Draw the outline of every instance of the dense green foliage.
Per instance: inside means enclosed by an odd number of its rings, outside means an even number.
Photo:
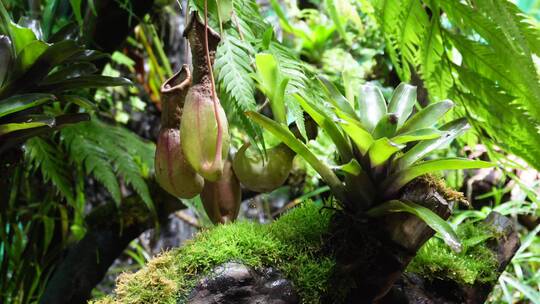
[[[312,196],[316,199],[330,188],[346,209],[353,206],[362,211],[378,205],[371,213],[408,212],[422,217],[452,244],[456,245],[451,226],[455,227],[464,247],[461,253],[452,252],[439,237],[428,242],[410,268],[423,275],[466,283],[493,281],[489,255],[482,243],[490,234],[469,224],[457,226],[464,218],[483,219],[492,209],[523,223],[524,217],[538,217],[538,178],[521,177],[540,168],[540,106],[540,59],[539,0],[432,1],[428,0],[334,0],[270,1],[268,6],[253,0],[209,0],[209,25],[221,34],[214,67],[217,90],[231,126],[232,151],[249,141],[261,152],[283,140],[301,155],[293,163],[308,172],[299,194],[288,198],[293,204]],[[136,17],[132,1],[68,0],[17,1],[0,0],[0,170],[8,176],[0,182],[0,303],[29,303],[37,301],[67,248],[86,236],[85,216],[97,206],[111,201],[119,206],[132,194],[147,205],[141,212],[153,212],[157,197],[151,197],[149,181],[153,179],[154,145],[145,139],[155,135],[131,124],[142,117],[157,126],[156,112],[160,112],[160,86],[178,64],[181,33],[177,33],[180,13],[177,1],[159,0],[144,18]],[[266,227],[245,222],[204,232],[186,247],[162,254],[138,273],[123,276],[116,297],[103,302],[175,302],[178,291],[188,291],[198,276],[232,257],[253,266],[275,265],[297,284],[306,303],[314,303],[328,288],[326,280],[333,261],[319,256],[320,236],[328,222],[328,214],[312,206],[303,206]],[[463,168],[471,162],[439,162],[433,158],[457,157],[488,159],[502,169],[503,177],[492,184],[487,194],[468,193],[474,208],[480,209],[478,201],[488,200],[490,206],[479,210],[458,211],[450,226],[413,202],[397,202],[395,194],[410,179],[436,169]],[[537,228],[521,228],[522,246],[490,299],[496,304],[527,299],[538,304],[540,239]],[[104,2],[116,3],[129,15],[125,22],[138,27],[113,55],[86,49],[88,19],[102,17],[97,11]],[[392,105],[392,92],[403,93],[402,81],[418,86],[418,99],[404,98],[410,113],[397,115],[397,124],[390,123],[398,107]],[[461,170],[445,177],[454,187],[469,191],[478,173]],[[391,142],[411,130],[401,129],[409,116],[423,126],[403,142]],[[361,105],[368,109],[385,108],[384,114],[372,125]],[[205,0],[189,0],[189,6],[203,16]],[[445,98],[457,102],[445,117],[437,112],[449,105]],[[308,141],[309,123],[320,130],[316,138]],[[369,180],[355,185],[349,178],[367,175]],[[462,139],[449,143],[465,131],[467,123],[474,128]],[[366,98],[366,82],[377,98]],[[184,203],[201,209],[199,198]],[[429,125],[418,118],[429,111]],[[140,264],[147,257],[129,253]],[[359,196],[351,197],[351,189],[364,190]],[[521,189],[525,194],[515,199],[514,189]],[[21,156],[12,163],[11,152]],[[199,224],[204,223],[204,215],[199,214]]]
[[[540,136],[537,131],[539,123],[540,79],[537,60],[540,50],[540,36],[537,22],[521,13],[515,5],[506,0],[478,1],[473,4],[455,0],[449,1],[384,1],[377,1],[376,6],[386,44],[386,48],[400,78],[408,82],[417,73],[422,78],[433,102],[447,98],[460,102],[471,123],[482,137],[485,144],[500,146],[528,161],[533,166],[537,166],[540,156],[534,148],[540,141]]]

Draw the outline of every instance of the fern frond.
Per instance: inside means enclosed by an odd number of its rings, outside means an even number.
[[[451,98],[461,103],[471,119],[471,123],[486,142],[502,146],[537,167],[540,157],[534,148],[540,144],[539,130],[540,118],[540,79],[533,60],[533,54],[538,54],[540,49],[540,34],[537,26],[512,3],[506,0],[493,0],[475,1],[474,6],[465,1],[456,0],[440,1],[423,1],[424,5],[431,10],[431,22],[424,25],[424,7],[420,5],[413,5],[414,1],[378,0],[376,6],[386,43],[386,49],[393,64],[402,80],[406,80],[408,76],[407,66],[417,68],[432,99]],[[420,16],[420,25],[416,24],[407,25],[410,15]],[[453,55],[456,49],[460,54],[463,62],[456,64]],[[443,26],[440,16],[446,16],[449,22]],[[407,32],[413,28],[419,30],[419,34]],[[426,26],[426,31],[422,32],[422,26]],[[406,13],[412,9],[415,13]]]
[[[477,73],[487,78],[498,81],[502,87],[517,97],[523,97],[519,99],[526,102],[522,104],[533,116],[540,117],[540,107],[537,106],[540,101],[540,88],[536,72],[531,75],[529,68],[519,65],[520,60],[517,54],[510,58],[504,58],[492,48],[488,46],[465,38],[459,35],[452,34],[446,31],[445,35],[450,38],[455,46],[461,53],[466,66]]]
[[[44,180],[46,182],[50,181],[58,191],[58,193],[66,199],[69,204],[74,204],[74,199],[73,186],[71,182],[72,178],[66,165],[64,157],[64,152],[56,146],[51,143],[46,139],[39,137],[33,137],[26,142],[25,145],[27,155],[33,170],[40,170]]]
[[[88,174],[92,174],[97,180],[105,186],[117,204],[121,202],[121,195],[118,178],[122,178],[138,194],[149,209],[154,211],[154,205],[147,185],[144,179],[153,168],[154,146],[143,141],[135,135],[121,127],[108,125],[94,117],[91,121],[64,128],[61,132],[64,143],[69,152],[69,156],[72,161],[83,166]]]
[[[518,155],[528,162],[537,169],[539,168],[540,151],[536,148],[540,143],[540,134],[538,131],[538,121],[521,109],[520,105],[516,103],[516,98],[506,93],[494,82],[480,75],[460,67],[454,67],[458,72],[460,76],[460,84],[465,87],[468,92],[456,92],[452,97],[466,106],[471,119],[469,120],[477,130],[482,130],[488,137],[484,136],[484,139]]]
[[[527,16],[515,5],[509,1],[505,0],[487,0],[485,1],[479,1],[477,6],[484,15],[498,25],[499,30],[504,34],[504,36],[511,46],[519,53],[523,53],[529,57],[531,53],[540,54],[540,31],[537,24],[535,27],[534,20]]]
[[[408,0],[404,1],[394,0],[381,0],[376,4],[379,11],[379,19],[385,38],[387,50],[397,72],[401,79],[405,81],[409,80],[411,75],[410,65],[415,68],[418,64],[417,60],[418,56],[418,47],[423,40],[429,25],[429,20],[420,0]]]
[[[219,87],[221,92],[220,96],[228,116],[242,127],[253,140],[259,138],[262,133],[261,129],[250,120],[243,114],[248,111],[256,111],[256,102],[254,96],[254,89],[255,85],[251,75],[254,72],[250,62],[256,52],[250,44],[232,35],[226,35],[218,47],[216,55],[215,68]]]
[[[441,100],[445,98],[453,84],[453,80],[450,69],[448,66],[447,59],[441,35],[439,14],[433,14],[431,25],[427,31],[422,45],[419,51],[420,64],[419,68],[419,72],[423,79],[426,87],[430,93],[432,100]]]
[[[252,43],[257,42],[265,31],[271,26],[263,20],[264,19],[260,13],[258,5],[255,0],[233,0],[233,10],[237,18],[232,22],[238,22],[238,27],[241,32],[243,37],[248,41]]]
[[[86,174],[92,175],[99,182],[108,190],[116,204],[119,205],[121,201],[121,196],[120,187],[114,169],[106,151],[102,147],[92,140],[90,140],[90,131],[85,122],[77,125],[67,127],[61,130],[61,138],[68,152],[68,156],[71,161],[84,167]]]

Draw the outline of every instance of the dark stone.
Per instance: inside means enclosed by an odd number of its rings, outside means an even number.
[[[202,278],[192,291],[189,296],[187,303],[192,304],[292,304],[299,303],[299,298],[291,282],[284,278],[280,272],[272,268],[267,268],[260,270],[255,270],[240,263],[230,262],[216,267],[209,276]]]

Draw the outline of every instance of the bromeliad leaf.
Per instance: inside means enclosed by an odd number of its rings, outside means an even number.
[[[398,120],[398,116],[392,113],[387,113],[389,114],[384,115],[378,123],[373,131],[372,135],[374,139],[377,139],[385,137],[389,138],[393,136],[394,136],[395,133],[397,128]]]
[[[434,128],[427,128],[423,129],[420,129],[402,134],[390,139],[394,142],[398,144],[403,144],[416,141],[420,141],[429,140],[441,137],[441,136],[446,133]]]
[[[367,214],[374,217],[382,216],[389,213],[402,212],[406,212],[415,215],[426,223],[430,227],[442,236],[444,242],[456,252],[461,252],[461,244],[455,232],[448,223],[428,208],[422,206],[412,202],[404,202],[397,200],[389,200],[369,210]]]
[[[294,96],[301,106],[306,113],[311,116],[316,123],[328,134],[334,143],[340,155],[343,162],[347,162],[353,157],[351,148],[348,141],[345,138],[342,133],[338,128],[334,121],[324,111],[320,109],[315,105],[308,102],[302,97],[298,94],[294,94]]]
[[[335,169],[343,172],[348,173],[354,176],[358,176],[363,171],[362,168],[356,159],[351,159],[349,162],[343,165],[335,167]]]
[[[339,201],[345,202],[346,198],[342,182],[338,178],[330,168],[315,156],[305,144],[299,140],[287,129],[275,121],[256,112],[248,112],[245,114],[262,127],[267,130],[284,143],[295,152],[299,155],[316,170],[330,187]]]
[[[384,197],[389,197],[397,193],[402,187],[415,178],[422,175],[438,171],[447,170],[467,169],[486,168],[495,166],[492,163],[478,160],[473,160],[462,158],[448,158],[446,159],[439,159],[427,161],[409,167],[391,175],[383,182],[382,189],[385,189]]]
[[[396,159],[395,164],[396,172],[406,168],[422,158],[429,153],[453,141],[458,136],[464,133],[469,127],[466,118],[461,118],[448,123],[440,128],[441,132],[446,132],[441,136],[437,138],[420,142],[413,147],[400,157]],[[399,138],[394,138],[394,142],[399,142]],[[405,136],[411,133],[406,133],[401,136]],[[426,129],[422,129],[418,131],[425,130]]]
[[[453,102],[449,100],[443,101],[431,104],[420,111],[416,114],[404,124],[402,128],[400,128],[399,133],[402,133],[424,128],[433,127],[438,120],[449,110],[454,106]]]
[[[371,134],[361,125],[359,121],[351,117],[340,110],[336,110],[336,114],[343,120],[339,120],[339,124],[356,145],[359,151],[363,155],[365,155],[372,144],[374,140]]]
[[[416,102],[417,98],[417,92],[416,87],[405,83],[401,83],[394,91],[389,103],[388,112],[393,113],[398,117],[397,127],[400,128],[410,115]]]
[[[349,116],[353,118],[358,118],[356,113],[351,105],[352,101],[348,101],[330,81],[323,77],[318,77],[319,82],[329,102],[338,109],[343,112]]]
[[[362,85],[360,94],[358,100],[358,110],[360,121],[366,128],[370,132],[372,132],[378,123],[385,114],[387,114],[387,108],[385,100],[383,95],[379,88],[370,84]]]
[[[387,138],[380,138],[374,142],[371,146],[368,151],[368,155],[370,160],[371,168],[377,167],[387,162],[390,158],[394,154],[405,147],[405,145],[397,144],[391,141]]]

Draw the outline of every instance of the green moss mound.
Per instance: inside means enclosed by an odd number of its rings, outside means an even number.
[[[95,302],[97,304],[105,304],[120,303],[124,304],[139,303],[176,303],[188,294],[198,279],[216,266],[229,261],[239,261],[256,268],[267,266],[277,267],[295,285],[304,303],[314,304],[319,302],[321,296],[331,284],[328,282],[335,263],[333,259],[326,257],[320,252],[323,244],[323,238],[327,231],[332,213],[310,202],[292,210],[270,225],[261,225],[242,221],[227,225],[221,225],[198,234],[196,238],[181,248],[166,252],[153,259],[142,269],[136,273],[124,274],[118,278],[115,297],[107,297]]]
[[[462,242],[463,248],[461,252],[457,253],[451,250],[441,239],[434,237],[427,241],[407,268],[407,272],[415,273],[425,278],[430,279],[450,280],[465,285],[472,285],[476,283],[491,283],[497,279],[494,269],[498,266],[494,253],[486,247],[486,241],[494,237],[493,233],[486,226],[481,223],[466,223],[458,226],[457,233]]]

